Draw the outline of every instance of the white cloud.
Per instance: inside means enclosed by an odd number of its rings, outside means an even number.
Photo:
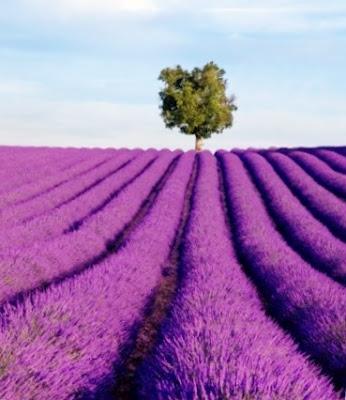
[[[85,146],[144,147],[180,147],[186,149],[193,147],[193,138],[165,129],[157,105],[116,104],[105,101],[74,102],[67,99],[116,99],[120,102],[131,98],[138,102],[155,101],[148,93],[157,94],[155,71],[163,64],[179,61],[193,63],[215,49],[182,46],[190,40],[192,45],[201,42],[200,29],[220,30],[226,37],[241,38],[248,32],[281,32],[330,31],[346,27],[345,2],[333,1],[333,6],[319,0],[302,2],[297,0],[229,1],[136,0],[132,1],[90,0],[12,0],[13,21],[22,11],[23,29],[15,29],[26,47],[18,50],[19,56],[12,59],[14,52],[3,53],[3,77],[0,81],[0,144]],[[210,149],[253,146],[343,144],[346,132],[345,101],[336,98],[335,92],[342,93],[342,80],[340,74],[339,87],[334,87],[332,72],[346,63],[341,49],[343,42],[327,35],[308,43],[303,34],[298,47],[296,42],[281,50],[283,44],[273,35],[276,41],[266,43],[246,38],[229,52],[223,50],[230,44],[220,36],[220,43],[215,43],[215,48],[221,47],[226,62],[238,64],[233,90],[240,96],[234,129],[219,135],[214,135],[205,145]],[[298,85],[307,72],[298,72],[304,61],[316,60],[311,68],[318,67],[324,92],[314,92]],[[60,50],[55,54],[32,54],[30,49],[40,48],[40,42],[30,38],[31,27],[38,31],[45,45]],[[279,82],[296,82],[297,90],[308,94],[299,101],[295,92]],[[109,58],[91,51],[90,42],[109,51]],[[142,24],[136,22],[155,16],[168,24]],[[76,54],[62,52],[65,44],[75,41]],[[42,86],[21,79],[42,79]],[[64,25],[49,24],[56,19],[69,22]],[[241,85],[241,76],[251,83],[244,89]],[[284,63],[280,58],[284,51],[288,64],[280,71]],[[48,24],[36,24],[36,15],[41,19]],[[258,55],[266,67],[256,64]],[[268,76],[275,67],[278,71],[276,76]],[[133,77],[139,72],[140,85]],[[135,23],[130,26],[127,17],[133,18]],[[139,66],[144,70],[130,68],[131,64]],[[319,87],[319,82],[312,81],[312,86]],[[5,12],[0,18],[9,19]],[[50,101],[57,98],[65,101]],[[264,78],[269,84],[261,83]]]
[[[243,0],[216,0],[212,2],[205,0],[192,0],[188,1],[178,0],[45,0],[13,0],[7,7],[12,8],[13,19],[21,15],[24,19],[30,16],[45,21],[61,20],[65,22],[87,19],[95,21],[106,19],[121,21],[124,17],[133,19],[158,18],[164,14],[175,15],[185,24],[188,20],[192,25],[197,18],[212,24],[218,28],[227,32],[304,32],[310,30],[321,31],[336,30],[346,28],[346,6],[343,0],[334,0],[332,5],[321,0],[307,0],[303,2],[296,0],[255,0],[251,1]]]
[[[38,15],[41,17],[69,18],[74,17],[97,17],[101,16],[110,17],[127,14],[143,15],[156,13],[158,10],[154,0],[51,0],[48,2],[45,0],[20,0],[20,4],[33,15]]]
[[[166,130],[160,117],[157,105],[130,104],[118,104],[107,102],[81,102],[30,100],[24,100],[13,103],[1,104],[0,111],[0,144],[67,146],[88,147],[92,146],[109,147],[140,147],[145,148],[154,147],[158,148],[169,147],[189,148],[189,142],[193,140],[182,135],[178,135]]]
[[[134,104],[130,105],[105,102],[53,102],[38,100],[23,99],[15,104],[2,102],[0,109],[0,144],[16,145],[37,145],[91,147],[109,147],[176,148],[189,149],[194,147],[194,137],[180,134],[177,130],[166,130],[160,117],[157,105]],[[336,114],[321,115],[312,109],[288,108],[284,110],[273,107],[261,107],[241,109],[236,113],[234,127],[219,135],[214,135],[206,143],[206,148],[216,150],[220,148],[247,147],[290,146],[304,145],[309,146],[326,145],[340,145],[344,143],[346,118],[343,112],[345,105],[343,100],[340,104],[330,101],[329,107],[337,110]],[[325,107],[324,101],[318,106]]]
[[[15,96],[22,95],[29,95],[38,94],[41,90],[42,89],[40,84],[36,82],[27,81],[21,80],[8,80],[6,81],[0,80],[0,95],[17,95]]]
[[[303,3],[294,1],[266,1],[247,3],[240,1],[234,1],[231,6],[222,6],[215,4],[211,7],[205,9],[203,12],[210,16],[211,20],[224,29],[236,32],[294,32],[321,31],[342,29],[346,28],[346,8],[344,4],[336,2],[332,5],[317,1],[313,3],[307,1]]]
[[[226,137],[218,139],[218,147],[256,147],[285,146],[289,147],[294,146],[343,145],[346,132],[346,118],[342,112],[335,115],[329,115],[317,116],[313,110],[289,109],[261,108],[259,107],[255,110],[248,110],[241,112],[240,109],[236,118],[235,125],[230,134],[226,143]],[[341,105],[336,107],[341,109]]]

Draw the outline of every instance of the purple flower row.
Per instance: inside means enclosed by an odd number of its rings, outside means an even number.
[[[252,152],[247,152],[242,155],[243,159],[259,189],[271,214],[288,242],[295,248],[315,266],[332,277],[346,283],[346,244],[337,238],[329,231],[327,227],[312,216],[311,214],[293,194],[286,185],[275,172],[270,164],[259,154]]]
[[[43,178],[56,174],[58,170],[62,171],[76,165],[88,156],[87,152],[74,151],[72,152],[68,149],[34,149],[30,148],[25,152],[20,152],[18,148],[14,148],[13,156],[7,160],[9,152],[5,150],[1,160],[1,170],[0,172],[1,186],[0,192],[1,196],[7,192],[18,189],[19,186],[35,182]]]
[[[119,166],[123,165],[124,161],[132,159],[135,155],[135,152],[119,154],[112,162],[108,163],[102,171],[96,170],[92,174],[77,182],[73,181],[64,189],[63,193],[57,193],[57,198],[67,198],[68,200],[53,210],[49,210],[33,219],[24,223],[7,229],[0,233],[0,248],[2,252],[9,249],[31,247],[35,241],[47,241],[61,234],[79,221],[87,217],[90,212],[101,204],[111,196],[117,193],[125,185],[140,173],[159,153],[154,150],[144,152],[119,171]],[[48,209],[47,204],[42,201],[41,205]],[[102,177],[94,182],[92,181],[98,176]],[[71,197],[73,193],[76,193],[75,197]],[[84,190],[80,191],[84,186]]]
[[[296,161],[301,166],[319,183],[324,186],[329,190],[344,199],[346,198],[346,175],[339,172],[335,171],[328,165],[325,162],[311,154],[299,151],[291,151],[287,154]]]
[[[159,337],[159,341],[152,354],[142,365],[139,376],[140,386],[139,398],[167,400],[184,399],[259,399],[263,400],[282,399],[336,399],[337,395],[328,381],[298,350],[292,339],[267,317],[255,289],[244,273],[235,256],[221,203],[216,158],[204,151],[199,157],[198,175],[193,197],[193,203],[184,238],[180,263],[180,283],[168,317],[162,327]]]
[[[6,311],[7,323],[0,333],[0,341],[2,349],[2,364],[0,380],[0,396],[1,400],[44,399],[57,399],[62,400],[92,395],[103,391],[117,379],[112,368],[121,362],[120,352],[123,346],[130,340],[133,328],[143,316],[147,302],[159,283],[165,260],[168,256],[180,221],[180,217],[184,204],[185,192],[192,169],[195,153],[187,153],[182,155],[176,167],[158,195],[153,206],[141,224],[130,236],[125,246],[117,253],[85,272],[27,300],[24,304],[14,309],[10,307]],[[128,198],[129,203],[135,199]],[[148,184],[142,181],[143,187]],[[113,211],[109,210],[110,218]]]
[[[345,288],[308,264],[288,245],[278,231],[268,213],[259,193],[238,156],[231,154],[221,154],[220,157],[226,180],[226,191],[228,204],[235,233],[234,238],[239,253],[248,270],[265,299],[269,310],[275,317],[295,338],[305,352],[310,355],[342,386],[346,388],[346,293]],[[292,205],[288,201],[287,208]]]
[[[285,183],[306,207],[309,210],[340,238],[346,241],[346,203],[342,200],[319,184],[296,163],[288,157],[278,152],[267,152],[263,154],[273,166],[285,182]]]
[[[4,229],[25,222],[29,221],[38,216],[55,209],[64,204],[84,189],[95,184],[106,175],[113,174],[137,155],[137,152],[123,151],[118,153],[115,157],[109,160],[95,163],[87,170],[83,170],[76,175],[76,171],[62,183],[51,189],[22,203],[11,206],[4,209],[0,216],[0,223]]]
[[[2,209],[1,218],[7,209],[4,207],[10,206],[9,211],[9,215],[11,212],[11,205],[14,209],[19,206],[25,207],[26,203],[30,204],[30,200],[36,200],[36,202],[40,202],[40,196],[46,194],[53,195],[57,193],[64,184],[68,184],[71,180],[79,178],[106,162],[111,156],[101,152],[93,157],[87,159],[63,171],[58,171],[54,174],[43,179],[21,186],[16,190],[3,194],[0,198],[0,205]],[[120,152],[119,151],[115,153],[115,157],[117,157]]]
[[[87,267],[94,259],[107,253],[108,243],[114,241],[135,216],[149,195],[151,191],[172,162],[181,152],[162,151],[160,155],[152,165],[130,185],[123,190],[103,209],[87,218],[80,229],[69,233],[48,242],[36,243],[28,249],[14,248],[2,254],[0,261],[1,265],[0,274],[0,304],[22,292],[50,282],[66,274],[70,275]],[[133,176],[130,170],[128,175]],[[124,179],[128,179],[124,173]]]
[[[345,157],[338,153],[334,151],[323,149],[313,149],[312,154],[316,155],[316,156],[324,161],[334,169],[337,171],[345,174],[346,172],[346,157]]]

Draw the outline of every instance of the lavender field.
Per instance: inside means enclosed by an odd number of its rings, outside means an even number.
[[[96,399],[327,400],[344,398],[346,384],[346,148],[287,149],[208,152],[153,150],[0,147],[0,400]]]

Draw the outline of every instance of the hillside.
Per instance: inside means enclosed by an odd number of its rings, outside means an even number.
[[[151,149],[147,150],[0,147],[0,292],[1,314],[0,345],[0,400],[47,399],[204,399],[325,400],[342,398],[346,385],[346,148],[239,150],[201,153]]]

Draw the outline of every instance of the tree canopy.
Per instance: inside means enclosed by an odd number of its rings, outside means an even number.
[[[184,69],[179,65],[174,68],[166,68],[162,70],[159,76],[159,80],[163,81],[165,85],[159,93],[161,101],[160,107],[162,116],[165,123],[166,127],[171,128],[178,127],[182,133],[196,136],[196,149],[199,149],[197,144],[203,139],[210,138],[213,133],[222,133],[224,129],[232,126],[233,122],[233,112],[238,109],[234,103],[234,96],[227,96],[226,91],[227,80],[224,77],[225,71],[217,66],[214,62],[209,62],[202,69],[198,68],[194,68],[191,72]]]

